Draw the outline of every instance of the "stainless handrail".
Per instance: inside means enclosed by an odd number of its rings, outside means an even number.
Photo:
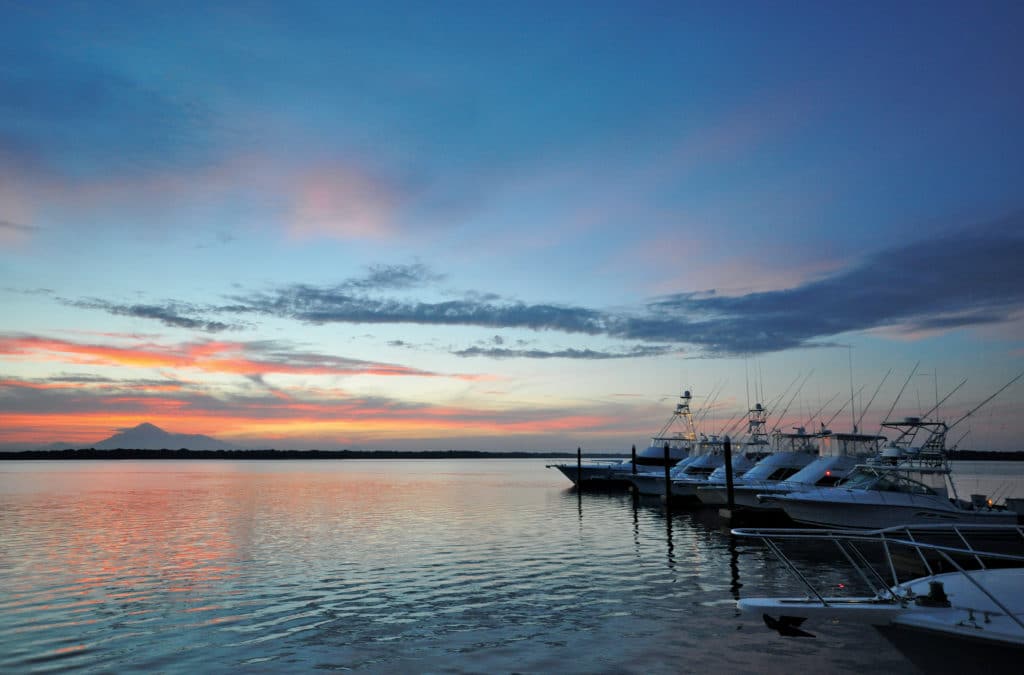
[[[905,603],[907,599],[895,591],[901,584],[890,550],[891,546],[908,547],[916,551],[927,571],[925,578],[937,575],[923,553],[927,551],[936,553],[962,575],[1015,623],[1024,630],[1024,621],[1009,609],[953,558],[959,555],[974,559],[982,570],[987,569],[982,559],[1006,561],[1024,566],[1024,554],[1012,554],[981,550],[971,545],[966,535],[971,533],[1004,534],[1016,533],[1024,546],[1024,529],[1016,525],[1000,525],[968,524],[960,525],[937,524],[915,526],[905,525],[870,531],[854,530],[842,530],[763,528],[735,528],[730,531],[736,536],[760,539],[796,578],[827,607],[829,603],[791,560],[785,555],[778,542],[782,540],[804,540],[829,541],[834,542],[845,558],[880,601],[886,592],[893,602]],[[884,579],[855,544],[868,542],[882,545],[885,556],[885,561],[893,576],[893,585],[886,588]],[[956,535],[963,543],[963,547],[926,542],[915,539],[914,533],[939,533]],[[878,588],[867,576],[869,571],[882,585]],[[850,551],[854,552],[859,560],[855,560]]]

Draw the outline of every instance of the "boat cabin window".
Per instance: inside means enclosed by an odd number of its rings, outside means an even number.
[[[792,467],[780,467],[768,476],[767,480],[781,481],[786,479],[798,472],[801,469]]]
[[[870,469],[856,469],[850,474],[848,479],[842,483],[842,487],[854,489],[867,489],[871,490],[901,492],[913,494],[933,495],[937,493],[934,489],[923,483],[909,478],[897,472],[891,471],[881,471]]]
[[[923,483],[908,478],[903,476],[893,476],[890,481],[897,487],[893,488],[897,491],[915,494],[931,495],[936,493],[933,489]]]
[[[893,480],[888,477],[880,477],[872,486],[873,489],[879,491],[884,491],[901,492],[900,486],[898,482]]]

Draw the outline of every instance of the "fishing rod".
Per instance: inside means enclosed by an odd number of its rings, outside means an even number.
[[[1006,481],[999,486],[996,491],[989,499],[989,503],[993,504],[997,503],[998,499],[1006,496],[1006,495],[1011,489],[1012,481]]]
[[[779,414],[777,425],[784,418],[793,402],[807,382],[814,373],[814,369],[811,369],[792,396],[780,415]],[[777,427],[773,428],[773,432],[778,431]]]
[[[875,398],[888,377],[892,372],[892,368],[890,368],[882,379],[868,403],[866,407],[862,411],[855,425],[854,431],[861,426],[861,423],[867,411],[871,406]]]
[[[951,451],[955,451],[958,447],[961,442],[972,432],[969,428],[968,431],[963,434],[956,442],[950,450]]]
[[[934,407],[929,410],[924,414],[920,415],[921,419],[925,419],[932,413],[936,411],[936,410],[968,381],[966,377],[940,401],[937,402]],[[1003,390],[1001,388],[1000,391],[995,393],[987,399],[974,410],[976,410],[993,398]],[[1024,374],[1023,371],[1014,381]],[[968,415],[972,414],[974,411],[973,409]],[[947,427],[946,432],[952,427]],[[958,422],[963,420],[965,418],[961,418]],[[1012,381],[1007,385],[1012,384]],[[1002,388],[1005,389],[1006,387]]]
[[[837,396],[840,394],[837,392],[816,411],[811,415],[803,425],[805,428],[811,425],[811,424],[816,417],[818,417],[825,408],[832,403]]]
[[[905,389],[913,377],[920,364],[919,360],[915,365],[900,391],[894,401],[886,415],[882,417],[882,421],[875,435],[880,436],[885,421],[888,420],[905,390]]]
[[[727,421],[723,426],[720,431],[718,435],[722,436],[731,431],[733,425],[736,420],[746,413],[741,411]]]
[[[781,401],[800,378],[802,374],[798,373],[794,379],[781,394],[776,396],[773,400],[764,407],[766,413],[771,410]]]
[[[746,416],[749,412],[741,411],[733,420],[730,426],[723,431],[722,436],[730,436],[739,429],[741,425],[747,418]]]
[[[832,421],[841,413],[850,402],[851,401],[847,401],[843,403],[843,404],[824,425],[826,429],[830,426]],[[854,393],[854,397],[861,392],[865,385],[861,385],[861,387]]]
[[[719,396],[723,390],[727,381],[723,380],[716,388],[712,390],[712,394],[707,403],[698,416],[696,422],[698,425],[703,423],[704,419],[713,407]]]
[[[947,432],[958,424],[972,415],[989,402],[1021,378],[1024,377],[1024,370],[998,390],[987,398],[974,408],[960,418],[947,428]]]

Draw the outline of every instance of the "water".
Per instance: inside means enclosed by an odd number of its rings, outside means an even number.
[[[8,462],[0,467],[0,672],[137,671],[185,672],[354,670],[368,672],[792,672],[804,669],[825,672],[914,672],[910,663],[875,631],[849,626],[825,626],[816,639],[783,638],[735,614],[736,597],[796,591],[788,574],[756,544],[733,540],[711,510],[677,511],[668,517],[659,501],[635,503],[628,495],[578,494],[541,460],[423,460],[419,461],[222,461]],[[981,465],[968,489],[994,491],[1022,470]],[[819,570],[832,571],[824,557]]]

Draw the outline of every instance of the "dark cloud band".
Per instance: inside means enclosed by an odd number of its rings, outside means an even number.
[[[440,325],[548,331],[671,345],[694,345],[708,354],[750,354],[829,345],[830,338],[845,333],[888,327],[910,330],[944,330],[1011,321],[1024,306],[1024,214],[1017,214],[1002,221],[884,250],[830,276],[786,289],[725,297],[712,292],[673,294],[657,299],[635,313],[613,312],[577,306],[506,301],[492,295],[477,294],[438,303],[369,296],[368,290],[407,290],[442,278],[421,264],[371,267],[367,275],[328,287],[299,284],[231,298],[232,305],[206,310],[212,313],[255,314],[286,318],[312,324],[349,323]],[[168,325],[213,332],[234,328],[235,324],[200,317],[204,310],[184,303],[157,305],[123,305],[88,299],[68,304],[161,321]],[[654,355],[672,350],[658,345],[617,352],[571,349],[553,351],[475,347],[455,353],[461,356],[484,356],[494,358],[565,358],[596,359]]]

